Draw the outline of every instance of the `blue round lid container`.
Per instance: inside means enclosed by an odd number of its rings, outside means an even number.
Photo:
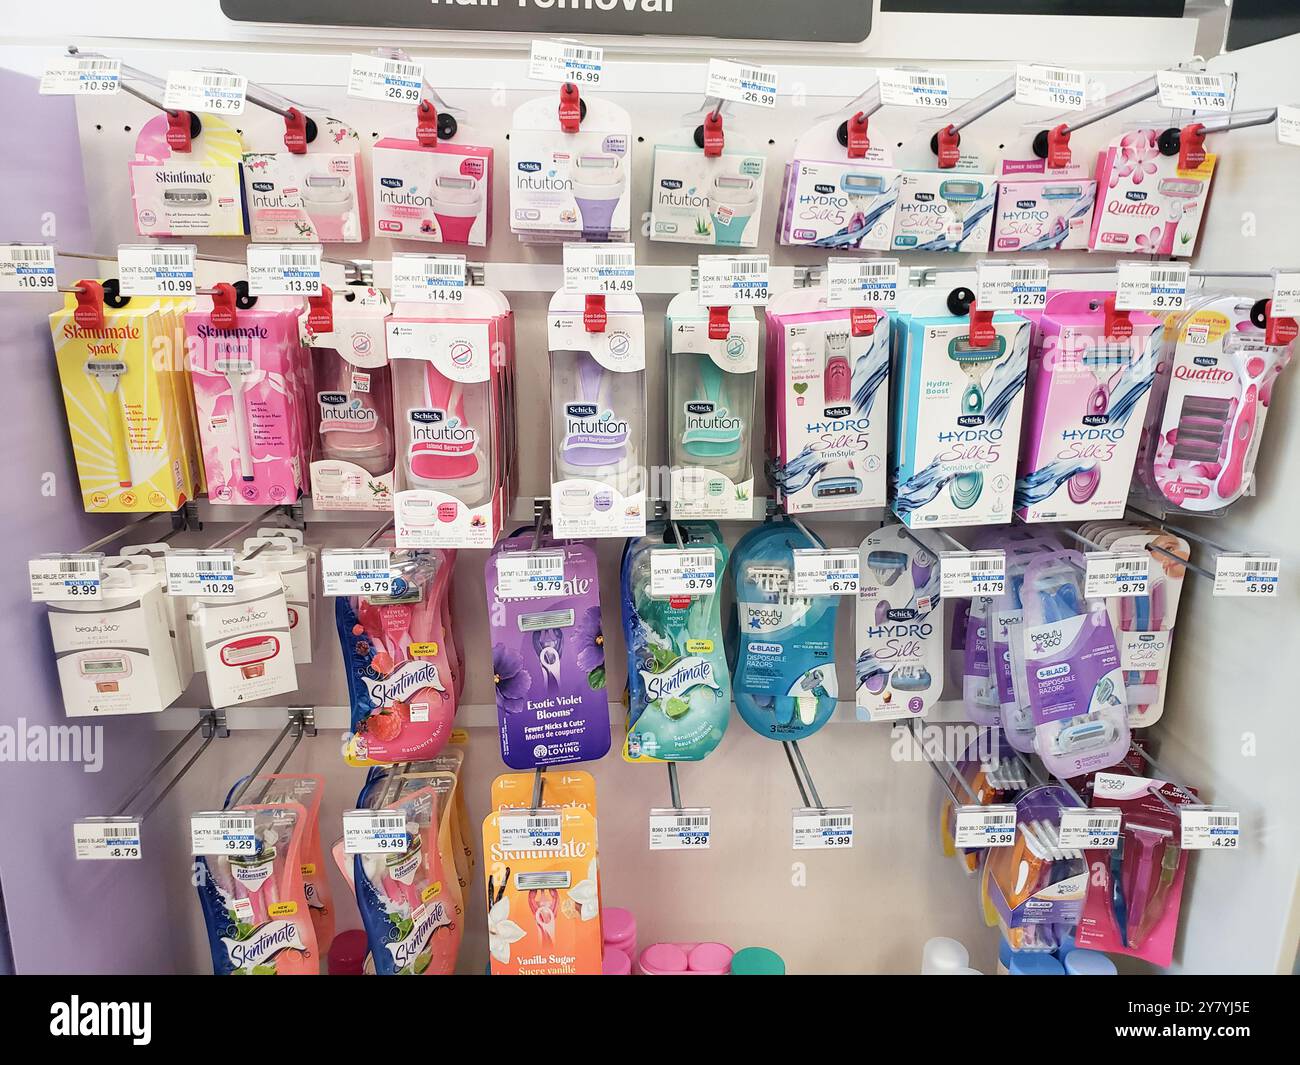
[[[1065,956],[1076,949],[1076,940],[1073,930],[1074,926],[1067,926],[1071,931],[1062,931],[1058,937],[1059,945],[1053,953],[1060,959],[1064,959]]]
[[[1039,952],[1015,952],[1013,956],[1009,967],[1011,975],[1028,975],[1033,976],[1064,975],[1065,971],[1060,962],[1051,954]]]
[[[999,962],[1003,968],[1009,969],[1013,957],[1015,953],[1012,949],[1008,941],[1004,938],[1000,938],[998,954]]]
[[[1115,964],[1108,956],[1101,952],[1081,949],[1076,949],[1065,955],[1063,959],[1064,968],[1067,975],[1117,975],[1117,970]]]

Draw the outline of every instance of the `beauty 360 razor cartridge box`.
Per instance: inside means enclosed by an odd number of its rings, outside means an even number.
[[[355,131],[333,118],[319,120],[317,137],[302,155],[288,152],[244,153],[243,174],[251,238],[255,241],[301,243],[358,242],[366,238],[365,199],[362,190],[359,139]]]
[[[989,247],[994,203],[995,179],[991,174],[973,173],[955,169],[942,171],[903,171],[901,178],[900,191],[890,247],[895,251],[941,251],[986,252]]]
[[[492,148],[440,141],[436,147],[425,147],[415,140],[385,137],[374,144],[371,162],[375,234],[395,238],[484,247],[491,235]]]
[[[295,691],[298,687],[285,589],[282,578],[278,574],[265,576],[241,576],[237,578],[235,598],[194,598],[193,603],[204,658],[210,705],[219,708]]]

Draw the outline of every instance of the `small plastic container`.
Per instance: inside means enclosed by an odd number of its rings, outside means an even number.
[[[1055,957],[1047,953],[1021,951],[1013,954],[1010,966],[1010,975],[1027,975],[1032,976],[1065,975],[1065,969]]]
[[[934,937],[924,944],[921,971],[921,975],[939,975],[950,974],[969,967],[969,954],[964,945],[958,941],[945,937]]]
[[[636,956],[637,926],[635,916],[627,909],[610,907],[603,910],[601,917],[604,946],[606,953],[611,949],[619,950],[633,960]]]
[[[1104,953],[1090,950],[1076,949],[1064,955],[1062,961],[1066,975],[1083,975],[1096,976],[1117,975],[1117,969],[1113,961]]]
[[[602,956],[602,975],[632,975],[632,963],[630,958],[620,950],[611,948],[607,944]]]
[[[730,975],[786,975],[785,964],[781,956],[768,948],[758,947],[749,947],[736,951],[731,960]]]

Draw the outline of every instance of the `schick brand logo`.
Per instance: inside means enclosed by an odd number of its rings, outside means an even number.
[[[283,920],[276,920],[263,925],[248,940],[238,941],[223,937],[222,941],[232,964],[239,969],[247,969],[266,962],[285,949],[306,950],[296,923]]]
[[[629,432],[629,423],[625,420],[615,418],[610,410],[598,414],[599,409],[596,405],[587,403],[572,403],[565,406],[567,435],[624,436]]]
[[[962,415],[957,418],[958,425],[965,427],[977,427],[983,425],[986,420],[985,415]]]
[[[917,615],[917,610],[910,608],[889,608],[886,613],[887,620],[898,622],[903,622],[913,620]]]
[[[661,187],[670,190],[677,190],[683,187],[683,182],[678,179],[661,179]]]
[[[836,186],[832,184],[820,183],[816,183],[813,187],[815,192],[824,196],[832,196],[836,191]]]
[[[1019,200],[1015,205],[1018,210],[1023,211],[1033,211],[1038,208],[1038,204],[1036,200]],[[1046,217],[1046,212],[1039,212],[1042,217]]]
[[[851,406],[833,406],[824,408],[824,415],[829,418],[836,419],[841,419],[845,418],[853,412]]]
[[[517,165],[518,170],[525,173],[534,173],[539,172],[542,168],[542,163],[535,161],[520,161]]]
[[[376,705],[382,706],[397,702],[405,702],[408,696],[423,688],[432,688],[440,693],[445,691],[436,666],[428,661],[411,661],[404,664],[395,672],[386,678],[375,680],[363,676],[369,694]]]
[[[386,944],[395,965],[399,970],[413,965],[436,930],[449,922],[444,904],[440,901],[429,905],[426,911],[413,926],[409,934],[399,942]]]
[[[707,686],[716,691],[721,690],[714,679],[712,664],[707,659],[688,657],[679,660],[662,673],[656,674],[641,670],[640,672],[649,700],[657,700],[675,697],[694,687]]]
[[[1217,366],[1219,360],[1213,356],[1202,355],[1194,357],[1192,361],[1195,365],[1204,367]]]
[[[388,188],[400,188],[404,183],[402,179],[390,177],[381,177],[380,180],[381,185]]]
[[[272,182],[253,181],[251,185],[252,189],[259,192],[272,192],[275,188],[275,184]]]

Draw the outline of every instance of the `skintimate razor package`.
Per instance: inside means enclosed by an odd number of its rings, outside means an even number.
[[[440,140],[434,145],[426,146],[415,140],[387,136],[374,143],[371,160],[375,234],[395,238],[485,247],[491,232],[491,186],[493,163],[493,149]]]
[[[986,329],[973,329],[969,317],[909,317],[895,368],[894,408],[896,481],[893,506],[898,518],[912,528],[1008,523],[1011,518],[1031,324],[1019,315],[997,312]]]
[[[822,549],[825,545],[793,523],[785,520],[767,523],[747,533],[734,547],[729,580],[734,581],[735,611],[729,622],[727,648],[732,670],[735,703],[744,722],[761,735],[779,741],[804,739],[818,731],[833,715],[839,691],[835,667],[835,624],[839,596],[794,596],[794,549]]]
[[[521,770],[599,759],[610,749],[610,731],[604,649],[595,553],[591,544],[542,540],[534,553],[531,533],[500,541],[488,556],[485,567],[492,645],[492,657],[502,758],[509,767]],[[528,567],[540,553],[558,556],[563,571],[559,583],[551,582],[545,591],[520,598],[501,576],[502,567]]]
[[[134,157],[129,166],[136,231],[143,236],[209,236],[242,235],[247,231],[241,172],[243,146],[238,132],[220,117],[204,113],[199,134],[190,137],[191,126],[181,130],[171,130],[168,113],[162,112],[145,122],[136,140]],[[174,150],[172,145],[184,141],[185,150]],[[182,119],[192,117],[181,112]]]
[[[940,595],[940,576],[937,552],[920,547],[896,525],[887,525],[866,536],[859,549],[860,586],[857,601],[856,716],[861,721],[881,721],[924,715],[943,692],[944,613]]]
[[[853,156],[837,136],[842,122],[834,119],[814,126],[797,139],[792,159],[787,163],[778,219],[778,240],[783,244],[845,249],[884,250],[890,249],[900,191],[900,171],[894,168],[887,150],[868,147]]]
[[[779,489],[785,513],[794,514],[884,506],[886,499],[886,463],[891,317],[825,306],[825,290],[800,290],[778,297],[768,308],[766,397],[771,480]]]
[[[760,228],[766,157],[761,142],[727,129],[722,154],[709,157],[695,141],[697,127],[676,130],[654,148],[650,236],[652,240],[732,247],[756,247]]]
[[[559,107],[554,94],[529,100],[515,110],[509,135],[510,155],[510,227],[523,243],[553,243],[579,240],[592,242],[627,241],[630,229],[631,121],[624,109],[593,95],[578,101],[575,88],[571,107],[566,101],[567,88],[561,90]]]
[[[901,176],[899,197],[890,247],[895,251],[939,251],[986,252],[989,248],[994,200],[995,179],[992,175],[953,170],[936,171],[904,171]]]
[[[1295,341],[1270,343],[1269,331],[1251,323],[1252,299],[1227,295],[1210,297],[1165,325],[1173,351],[1161,360],[1138,463],[1139,474],[1150,495],[1161,505],[1198,513],[1220,511],[1252,490],[1255,465],[1276,379],[1291,357]]]
[[[996,252],[1021,251],[1070,250],[1087,249],[1097,186],[1080,164],[1050,169],[1044,159],[1003,160],[997,186],[997,203],[992,226],[992,250]]]
[[[548,317],[548,340],[551,364],[552,519],[557,538],[644,535],[646,525],[646,448],[645,335],[640,300],[634,295],[585,297],[560,293],[551,298]],[[583,309],[594,300],[600,301],[598,314]]]
[[[306,152],[245,153],[243,157],[244,188],[249,214],[249,231],[253,241],[296,243],[358,242],[366,238],[364,198],[362,194],[361,162],[358,133],[335,118],[316,118],[317,137],[306,146]]]
[[[1124,513],[1152,385],[1155,381],[1163,332],[1160,321],[1142,312],[1115,311],[1113,293],[1059,292],[1050,295],[1035,332],[1035,344],[1030,356],[1016,493],[1016,513],[1025,522],[1118,518]]]
[[[1021,595],[1024,608],[1025,666],[1035,730],[1035,748],[1050,772],[1062,780],[1118,764],[1129,750],[1130,736],[1126,695],[1118,647],[1104,599],[1084,599],[1085,558],[1077,551],[1059,551],[1034,559],[1026,569]]]
[[[716,591],[706,595],[652,595],[651,586],[654,553],[677,550],[676,538],[658,521],[644,538],[627,541],[621,569],[622,613],[628,656],[628,730],[622,757],[628,762],[698,761],[710,754],[722,739],[730,715],[731,687],[721,621],[721,595]],[[713,551],[716,576],[724,573],[728,553],[716,526],[708,523],[678,525],[685,548]]]
[[[665,346],[668,353],[669,437],[671,467],[671,516],[675,519],[703,518],[749,520],[753,515],[753,468],[750,460],[759,351],[758,321],[751,307],[709,309],[699,305],[697,292],[686,292],[672,298],[665,321]]]

